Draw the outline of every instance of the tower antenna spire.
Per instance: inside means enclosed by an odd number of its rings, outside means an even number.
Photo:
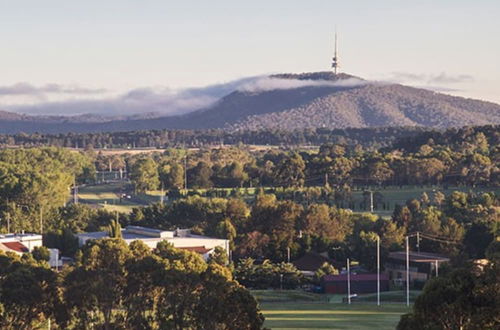
[[[337,28],[335,28],[335,41],[334,52],[334,56],[332,59],[332,67],[335,75],[338,71],[339,66],[340,68],[338,55],[337,40]]]

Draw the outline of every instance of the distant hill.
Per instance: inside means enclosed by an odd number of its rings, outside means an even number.
[[[373,83],[345,74],[334,75],[331,71],[299,74],[283,74],[270,76],[277,81],[306,82],[283,88],[279,87],[261,90],[241,90],[235,91],[224,97],[211,107],[180,116],[158,117],[155,113],[148,116],[112,118],[97,116],[55,117],[40,117],[19,115],[0,111],[0,133],[33,132],[55,133],[66,132],[122,131],[148,129],[198,129],[221,128],[229,130],[273,128],[284,129],[366,127],[395,126],[418,126],[444,128],[471,125],[500,124],[500,105],[488,102],[447,95],[427,90],[395,84]]]

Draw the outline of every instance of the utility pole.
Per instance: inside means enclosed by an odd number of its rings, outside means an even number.
[[[409,306],[409,283],[410,279],[409,272],[409,238],[410,237],[406,236],[406,305]]]
[[[420,253],[420,247],[419,243],[420,241],[419,232],[416,233],[417,239],[417,243],[416,245],[418,253]]]
[[[290,263],[290,247],[288,247],[287,250],[287,262]]]
[[[163,206],[164,203],[164,195],[163,182],[161,185],[161,189],[160,202]]]
[[[374,210],[373,199],[373,191],[370,190],[369,192],[370,194],[370,211],[372,214]]]
[[[7,233],[10,233],[10,214],[8,211],[6,215],[7,223]]]
[[[348,303],[350,306],[351,302],[350,283],[350,260],[351,259],[347,258],[347,283],[348,299]]]
[[[435,261],[436,275],[437,278],[438,276],[438,272],[439,264],[437,258]]]
[[[186,153],[184,157],[184,189],[187,195],[187,185],[188,187],[187,182],[187,150],[186,148]]]
[[[44,235],[43,234],[43,207],[41,204],[40,209],[40,234]]]
[[[380,237],[377,237],[377,306],[380,306]]]
[[[74,180],[73,195],[73,200],[74,204],[78,204],[78,188],[76,184],[76,179]]]

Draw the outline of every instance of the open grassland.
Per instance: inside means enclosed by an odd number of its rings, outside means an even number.
[[[372,296],[376,299],[376,295],[360,296],[358,300],[350,306],[342,302],[343,295],[329,295],[309,293],[296,290],[253,290],[253,294],[259,300],[262,311],[266,319],[264,327],[275,329],[395,329],[401,315],[411,310],[402,303],[395,303],[389,301],[399,301],[405,295],[401,292],[382,292],[381,297],[382,305],[378,306],[372,302]],[[419,292],[412,292],[412,301]]]

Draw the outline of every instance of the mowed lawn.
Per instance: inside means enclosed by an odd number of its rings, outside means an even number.
[[[88,204],[92,204],[112,211],[116,211],[124,213],[129,213],[134,207],[145,206],[151,203],[160,201],[160,197],[161,193],[158,191],[152,191],[145,194],[133,195],[132,199],[120,198],[121,195],[124,190],[126,184],[123,182],[114,182],[112,183],[97,185],[92,185],[81,187],[78,192],[78,197],[80,202]]]
[[[371,329],[394,329],[399,321],[401,315],[410,311],[405,305],[392,303],[379,306],[374,304],[358,303],[350,305],[339,303],[313,302],[291,303],[262,303],[261,308],[265,318],[265,327],[273,329]]]
[[[381,298],[382,306],[377,306],[371,299],[377,296],[372,294],[359,296],[358,301],[350,305],[341,302],[345,295],[330,295],[310,293],[299,290],[251,290],[252,294],[256,297],[260,304],[261,310],[265,317],[265,327],[273,329],[395,329],[401,315],[410,311],[403,302],[404,291],[381,292]],[[419,291],[412,291],[410,297],[412,303],[418,295]]]
[[[391,216],[396,204],[403,205],[409,200],[414,198],[419,199],[422,195],[425,192],[429,197],[432,200],[436,192],[439,191],[448,196],[455,191],[459,191],[466,192],[473,191],[477,193],[490,192],[500,193],[500,189],[493,187],[478,187],[474,188],[470,187],[449,187],[445,190],[443,186],[437,186],[433,187],[429,186],[422,187],[418,186],[408,186],[398,187],[390,186],[384,188],[372,187],[372,192],[382,194],[383,200],[384,202],[388,203],[388,209],[383,210],[381,204],[375,206],[375,211],[374,213],[380,216]],[[352,194],[353,201],[355,202],[354,212],[366,212],[368,209],[360,209],[360,202],[364,201],[363,191],[355,190]]]

